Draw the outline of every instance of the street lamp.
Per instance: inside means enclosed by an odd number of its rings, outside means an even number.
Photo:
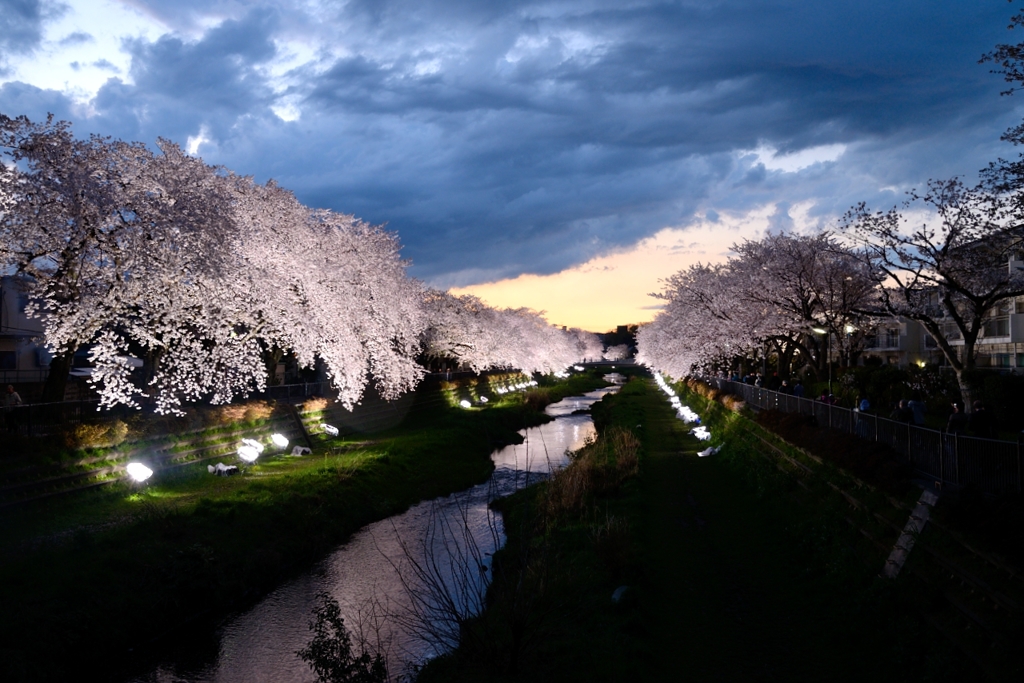
[[[831,364],[830,357],[830,336],[827,329],[813,326],[812,331],[817,334],[824,335],[826,344],[826,361],[828,368],[828,389],[830,396],[832,393]]]
[[[854,332],[858,331],[857,327],[849,323],[845,325],[844,329],[846,336],[846,340],[847,366],[851,368],[853,364],[852,353],[852,348],[851,337]]]

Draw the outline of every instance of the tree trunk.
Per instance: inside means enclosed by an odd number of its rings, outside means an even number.
[[[965,369],[956,372],[957,379],[963,404],[963,413],[969,413],[973,412],[974,389],[969,382],[965,380]]]
[[[267,385],[272,386],[278,384],[276,369],[282,358],[285,352],[280,347],[275,346],[270,349],[263,351],[263,358],[267,372]]]
[[[971,413],[973,409],[973,400],[974,392],[973,388],[967,380],[970,376],[975,368],[975,345],[973,341],[968,341],[965,334],[965,343],[963,349],[963,355],[960,368],[956,370],[956,375],[961,394],[961,398],[963,402],[963,413]]]
[[[74,350],[53,357],[50,363],[48,375],[43,389],[42,402],[49,403],[62,402],[65,396],[68,379],[74,356]]]

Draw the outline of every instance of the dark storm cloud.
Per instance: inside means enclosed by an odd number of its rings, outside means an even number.
[[[824,3],[807,0],[655,2],[492,2],[461,0],[353,0],[314,7],[298,2],[132,0],[134,5],[180,31],[152,41],[128,41],[132,64],[127,80],[110,79],[91,104],[92,117],[78,128],[151,141],[160,134],[182,142],[203,130],[212,142],[200,150],[207,159],[262,179],[274,177],[309,203],[349,212],[398,230],[419,275],[446,284],[530,272],[552,272],[611,248],[630,244],[662,228],[777,203],[772,225],[791,226],[793,207],[810,201],[822,222],[862,199],[891,206],[905,189],[933,177],[973,173],[993,157],[1013,153],[997,140],[1001,131],[1021,118],[1013,100],[997,96],[1003,84],[976,60],[998,42],[1015,38],[1004,29],[1013,8],[1002,0]],[[784,153],[838,143],[849,145],[843,157],[787,174],[737,152],[767,146]],[[58,95],[7,84],[0,93],[0,109],[39,114],[39,107],[72,108]],[[268,67],[296,39],[319,48],[314,58],[275,82]],[[302,112],[298,121],[284,121],[275,114],[284,103]],[[203,33],[212,16],[224,20]]]
[[[58,120],[74,120],[73,105],[70,99],[62,93],[52,90],[46,90],[18,82],[8,82],[0,86],[0,112],[11,116],[18,115],[24,115],[33,120],[44,120],[48,113],[52,113]]]
[[[45,20],[59,14],[62,10],[60,3],[52,3],[41,0],[0,0],[0,76],[6,72],[6,57],[12,54],[22,54],[30,52],[38,46],[42,39],[42,28]]]
[[[132,57],[130,72],[131,85],[115,77],[101,88],[93,104],[99,113],[95,121],[109,132],[148,140],[161,134],[184,143],[186,138],[199,132],[200,127],[207,126],[211,134],[225,139],[239,118],[265,110],[271,94],[259,67],[274,56],[276,49],[271,38],[272,12],[252,12],[238,20],[227,20],[209,31],[198,41],[190,42],[168,34],[153,42],[140,39],[128,41],[125,46]]]

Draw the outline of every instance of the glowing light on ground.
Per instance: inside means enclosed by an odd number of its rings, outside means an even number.
[[[280,433],[276,433],[271,436],[271,439],[275,446],[282,449],[287,448],[289,440]]]
[[[256,448],[248,445],[243,445],[236,450],[241,459],[249,463],[253,462],[259,457],[260,453]]]
[[[154,471],[142,463],[132,462],[126,466],[126,470],[129,476],[135,481],[140,483],[145,481],[151,477]]]
[[[338,428],[328,424],[322,424],[322,431],[333,437],[337,437],[339,434]]]
[[[471,407],[471,403],[467,400],[460,400],[459,405],[463,408],[467,408],[467,409]]]
[[[262,454],[265,448],[263,444],[256,440],[252,439],[242,439],[243,445],[248,447],[256,451],[257,455]]]

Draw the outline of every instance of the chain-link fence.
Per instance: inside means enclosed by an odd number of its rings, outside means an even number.
[[[1013,442],[973,437],[955,433],[948,433],[904,423],[806,398],[723,379],[713,378],[706,381],[719,390],[739,396],[747,403],[758,408],[814,416],[818,425],[882,443],[903,455],[912,468],[920,474],[957,488],[970,485],[990,493],[1021,492],[1024,487],[1022,476],[1022,445],[1020,441]]]

